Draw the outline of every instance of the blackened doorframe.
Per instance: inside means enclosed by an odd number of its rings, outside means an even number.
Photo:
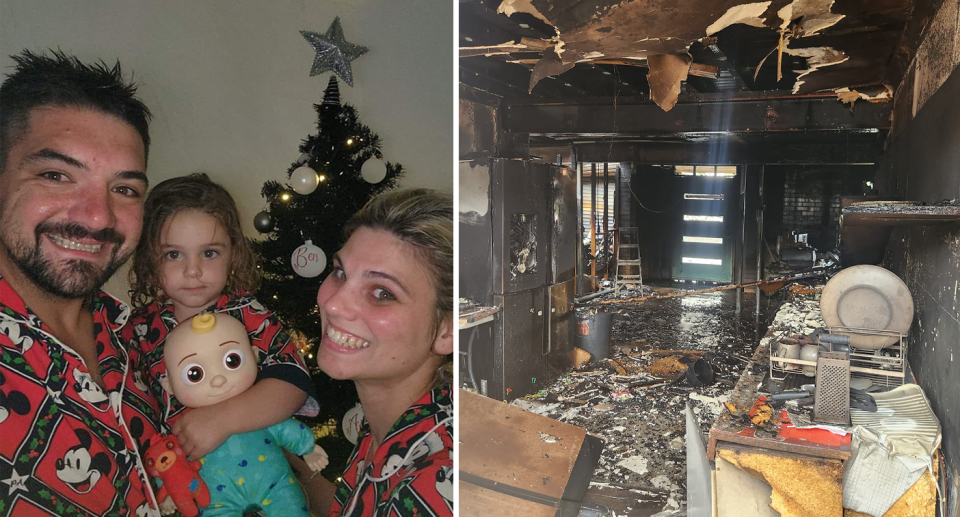
[[[736,283],[741,284],[744,282],[743,271],[745,256],[745,242],[746,208],[747,168],[746,164],[738,166],[740,174],[739,207],[738,213],[740,221],[737,245],[735,256],[736,266]],[[737,292],[736,309],[738,313],[742,310],[742,302],[743,288],[738,288]]]
[[[760,165],[760,176],[758,184],[758,199],[759,203],[756,210],[757,226],[756,255],[756,280],[763,280],[764,277],[762,269],[763,224],[764,220],[764,193],[765,165]],[[759,285],[755,288],[755,317],[758,322],[759,320],[761,292]]]
[[[608,162],[603,164],[604,179],[603,186],[604,190],[603,195],[604,206],[603,215],[603,245],[604,267],[604,279],[609,279],[609,261],[610,263],[609,248],[608,213],[609,208],[608,197],[609,188],[608,167]]]
[[[596,184],[596,171],[597,173],[596,162],[591,163],[591,219],[590,242],[590,248],[592,257],[590,270],[591,280],[591,284],[593,287],[593,282],[596,277],[597,250],[596,249],[596,209],[597,205]]]
[[[578,223],[577,246],[576,268],[575,275],[575,298],[586,294],[583,283],[583,271],[584,269],[582,247],[583,223],[583,201],[582,197],[583,179],[583,168],[581,163],[578,163],[577,154],[577,150],[575,147],[571,149],[571,165],[576,173],[577,183],[577,219]]]
[[[619,268],[618,260],[619,250],[619,245],[620,211],[619,213],[620,204],[619,200],[620,196],[620,184],[621,168],[619,164],[616,166],[615,179],[615,190],[613,208],[613,215],[614,251],[613,256],[608,259],[608,269],[610,260],[614,262],[613,271],[613,279],[614,285],[616,285]]]

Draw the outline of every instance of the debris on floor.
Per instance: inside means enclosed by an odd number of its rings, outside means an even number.
[[[736,313],[736,291],[725,291],[611,306],[610,311],[614,313],[612,340],[605,359],[588,363],[567,372],[555,382],[536,394],[516,400],[513,404],[538,414],[581,427],[605,440],[605,446],[593,478],[591,490],[603,488],[604,498],[617,489],[624,491],[620,498],[637,502],[617,511],[618,515],[647,516],[663,512],[686,512],[685,406],[688,400],[703,434],[707,433],[715,417],[723,411],[727,394],[749,360],[780,303],[780,293],[773,297],[761,296],[759,315],[755,314],[755,292],[743,293],[742,312]],[[670,293],[671,288],[645,286],[643,291],[609,293],[595,300],[601,301],[635,297],[649,292]],[[706,366],[716,381],[694,387],[688,378],[699,379],[694,366],[699,360],[700,371]]]

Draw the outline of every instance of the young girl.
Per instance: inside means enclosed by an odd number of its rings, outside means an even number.
[[[232,435],[261,429],[285,420],[302,407],[315,407],[315,403],[303,405],[313,393],[312,383],[300,353],[277,319],[249,293],[258,287],[259,279],[253,255],[243,235],[235,202],[225,189],[200,173],[166,180],[153,188],[145,203],[143,229],[130,272],[131,298],[135,311],[131,321],[135,335],[132,358],[148,376],[147,384],[161,405],[162,424],[177,436],[183,449],[190,457],[199,458],[214,450]],[[243,322],[255,351],[260,370],[256,384],[245,392],[222,402],[188,411],[170,394],[164,392],[160,380],[167,374],[163,359],[164,339],[176,325],[202,312],[223,312]]]

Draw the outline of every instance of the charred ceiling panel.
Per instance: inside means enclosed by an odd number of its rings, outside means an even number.
[[[651,99],[665,111],[670,111],[676,103],[680,92],[680,82],[687,77],[688,72],[692,60],[688,54],[665,54],[651,56],[647,59],[650,70],[648,77]]]
[[[847,93],[875,87],[879,90],[889,74],[885,68],[903,40],[905,23],[912,10],[912,0],[769,0],[758,2],[735,0],[597,0],[590,2],[571,0],[493,0],[500,17],[514,21],[524,34],[508,39],[501,21],[490,31],[481,48],[462,42],[461,56],[496,56],[529,69],[528,92],[548,77],[554,77],[585,66],[594,70],[594,77],[611,76],[610,68],[596,68],[601,65],[626,65],[649,68],[650,97],[666,110],[674,104],[682,82],[705,66],[712,70],[704,76],[714,81],[722,79],[742,90],[746,74],[755,75],[758,66],[777,70],[775,90],[791,89],[794,93],[825,92]],[[727,38],[752,33],[740,31],[728,32],[734,26],[762,28],[770,37],[738,42],[737,47],[754,45],[758,50],[743,55],[748,60],[729,65],[717,49]],[[561,80],[560,97],[595,96],[587,82]],[[685,74],[676,74],[678,59],[648,59],[657,55],[692,56],[692,64]],[[887,99],[870,94],[858,98]],[[484,2],[463,0],[460,5]],[[703,88],[703,78],[694,82]]]
[[[768,10],[772,2],[767,1],[754,3],[737,5],[728,9],[726,13],[706,28],[707,36],[711,36],[732,25],[737,24],[743,24],[758,27],[765,27],[764,13]]]
[[[554,45],[534,70],[530,83],[531,90],[542,78],[552,74],[547,71],[564,71],[562,64],[570,65],[580,62],[611,62],[649,66],[651,70],[648,82],[655,76],[658,85],[651,84],[651,98],[666,111],[673,107],[680,92],[680,82],[687,78],[690,58],[648,60],[649,55],[686,55],[691,44],[709,35],[708,29],[717,31],[734,22],[762,26],[764,21],[758,16],[767,11],[774,2],[761,2],[747,5],[735,0],[722,0],[710,2],[696,2],[688,0],[678,7],[675,2],[660,0],[588,3],[569,0],[504,0],[497,11],[504,14],[527,13],[547,22],[555,29]],[[671,78],[671,84],[663,84],[666,78]],[[687,61],[682,67],[681,60]]]

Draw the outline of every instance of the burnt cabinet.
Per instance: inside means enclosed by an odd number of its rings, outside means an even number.
[[[576,262],[577,217],[576,176],[571,170],[552,165],[521,160],[499,158],[460,162],[459,223],[460,291],[462,296],[486,305],[495,305],[501,308],[494,321],[493,346],[474,347],[467,362],[476,366],[474,373],[478,386],[486,382],[488,396],[502,400],[535,392],[569,366],[568,353],[573,347],[573,284]]]

